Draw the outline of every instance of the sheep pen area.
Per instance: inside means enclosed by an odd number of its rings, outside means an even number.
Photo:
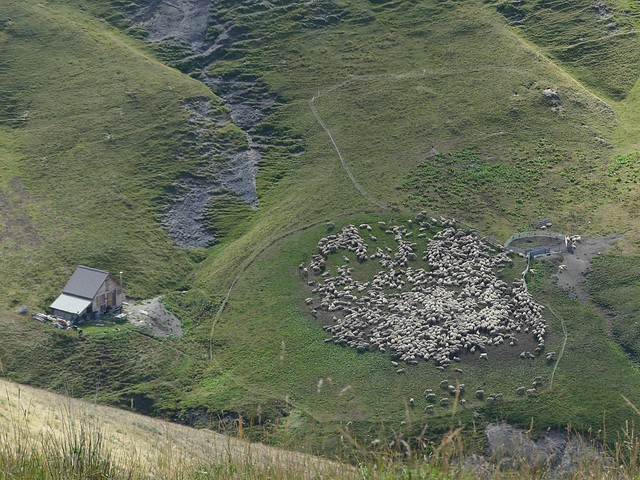
[[[526,362],[542,355],[545,348],[546,324],[542,314],[545,307],[535,302],[520,278],[507,283],[501,273],[507,268],[514,277],[520,275],[513,268],[515,254],[502,246],[480,237],[477,231],[457,228],[455,220],[427,218],[421,213],[415,219],[403,222],[348,225],[319,239],[317,253],[298,266],[312,293],[305,301],[312,314],[331,336],[324,341],[344,345],[359,351],[378,350],[389,355],[391,366],[399,375],[423,361],[432,362],[444,375],[452,365],[463,368],[465,362],[489,362],[494,354],[512,357],[513,361]],[[459,397],[465,387],[460,382],[462,368],[451,368],[449,375],[458,378],[457,386],[444,379],[440,387]],[[535,377],[532,388],[519,385],[513,394],[533,396],[542,382],[541,377]],[[490,403],[502,401],[502,392],[485,396],[483,387],[477,386],[476,398]],[[427,388],[425,396],[432,403],[436,402],[434,391]],[[546,354],[546,365],[553,361],[554,351]],[[439,401],[444,407],[451,400],[445,397]]]

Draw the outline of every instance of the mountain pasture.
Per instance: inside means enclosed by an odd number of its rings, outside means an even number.
[[[617,321],[632,317],[633,302],[616,305],[612,324],[606,314],[621,285],[631,297],[639,285],[614,271],[638,246],[638,69],[635,7],[613,4],[599,14],[614,16],[620,32],[606,35],[588,7],[573,11],[556,5],[442,1],[275,3],[262,9],[251,2],[221,1],[211,13],[208,38],[214,53],[189,56],[169,40],[151,45],[142,30],[131,30],[126,18],[141,2],[5,1],[0,8],[0,91],[0,291],[1,323],[9,333],[0,340],[0,356],[6,377],[52,390],[72,386],[73,394],[191,424],[221,428],[227,419],[244,418],[246,436],[294,448],[333,453],[351,450],[345,431],[367,450],[394,438],[433,438],[459,426],[474,446],[483,446],[482,426],[499,419],[539,432],[571,426],[583,432],[622,428],[634,414],[622,395],[633,401],[639,386],[635,368],[636,335]],[[421,209],[434,216],[455,217],[461,227],[502,241],[541,218],[552,216],[554,231],[586,238],[609,233],[625,233],[609,254],[595,262],[588,290],[595,298],[579,301],[553,281],[563,257],[533,261],[527,280],[535,302],[543,306],[547,329],[543,353],[523,360],[518,353],[535,350],[537,343],[488,347],[486,361],[471,353],[442,371],[432,362],[394,366],[388,352],[355,349],[325,341],[330,336],[305,302],[314,289],[298,265],[309,265],[321,239],[349,225],[370,224],[381,248],[395,246],[380,224],[406,226]],[[128,324],[120,329],[90,326],[83,333],[57,332],[14,313],[22,303],[35,310],[47,307],[78,263],[124,274],[126,293],[134,302],[166,292],[166,305],[184,324],[182,337],[156,338]],[[206,182],[208,149],[231,143],[237,151],[259,151],[256,211],[236,196],[213,198],[197,220],[219,237],[209,249],[184,249],[174,245],[161,225],[162,214],[186,177]],[[265,115],[248,127],[238,120],[238,100],[223,87],[241,84],[250,105],[268,103]],[[579,44],[565,49],[575,30],[565,28],[577,17],[590,17],[583,42],[606,46],[595,58]],[[206,135],[191,129],[187,105],[208,101],[212,115]],[[365,280],[375,273],[371,261],[361,263],[351,251],[327,257],[329,270],[349,262]],[[519,279],[527,263],[517,255],[498,275],[507,284]],[[426,388],[450,400],[427,411]],[[466,393],[458,398],[439,388],[444,379],[449,385],[466,384]],[[503,402],[489,404],[474,393],[502,394]],[[541,376],[535,395],[521,397],[516,390],[529,387]],[[541,32],[536,17],[554,26]],[[623,59],[625,68],[616,75],[612,66]],[[544,356],[555,351],[557,364]]]

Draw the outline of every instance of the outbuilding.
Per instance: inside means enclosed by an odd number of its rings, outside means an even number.
[[[80,322],[99,317],[109,311],[120,309],[124,300],[120,281],[107,272],[84,266],[78,266],[64,288],[61,295],[50,305],[51,313],[73,323]]]

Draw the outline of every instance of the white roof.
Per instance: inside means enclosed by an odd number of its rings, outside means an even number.
[[[86,310],[93,301],[81,298],[63,293],[51,304],[50,308],[53,309],[62,311],[73,314],[79,314]]]

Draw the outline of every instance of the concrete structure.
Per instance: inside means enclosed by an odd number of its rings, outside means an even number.
[[[62,293],[50,306],[52,314],[63,318],[74,323],[81,322],[94,318],[98,318],[108,311],[121,308],[124,298],[120,282],[108,272],[84,266],[78,266],[64,288]]]
[[[536,258],[541,256],[548,255],[557,251],[558,251],[558,248],[554,249],[550,247],[534,247],[536,248],[527,249],[525,250],[525,254],[526,256],[530,256],[532,258]]]

